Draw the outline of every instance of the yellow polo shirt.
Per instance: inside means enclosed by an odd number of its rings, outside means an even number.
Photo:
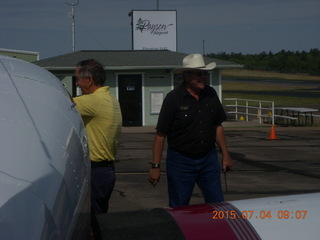
[[[115,97],[110,93],[108,85],[98,89],[93,93],[80,96],[73,99],[85,125],[87,134],[90,153],[90,160],[98,162],[104,160],[115,160],[115,156],[118,148],[118,139],[121,131],[122,123],[122,117],[119,103]]]

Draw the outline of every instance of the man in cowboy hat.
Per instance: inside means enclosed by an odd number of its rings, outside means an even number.
[[[163,102],[156,129],[157,131],[154,138],[153,151],[153,160],[148,180],[154,187],[159,181],[161,172],[160,167],[161,157],[166,137],[168,142],[167,157],[167,171],[169,202],[170,207],[188,205],[192,194],[195,183],[197,183],[203,194],[206,203],[224,201],[220,179],[220,166],[216,150],[216,144],[222,153],[223,161],[223,170],[226,171],[232,168],[231,158],[228,152],[226,142],[224,131],[221,123],[226,120],[226,115],[219,99],[214,89],[205,83],[209,75],[209,71],[215,68],[216,64],[213,62],[206,65],[202,55],[198,54],[192,54],[187,56],[183,60],[183,67],[172,71],[176,74],[183,74],[184,81],[182,85],[168,93]]]

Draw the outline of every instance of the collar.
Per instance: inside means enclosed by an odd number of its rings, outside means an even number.
[[[178,94],[182,95],[181,96],[185,98],[186,97],[190,97],[194,98],[187,90],[184,85],[182,85],[177,88]],[[206,85],[205,84],[205,88],[204,89],[200,91],[199,98],[203,97],[203,96],[208,94],[209,90],[210,87]]]
[[[108,92],[109,90],[109,86],[103,86],[99,88],[92,94],[95,94],[101,92]]]

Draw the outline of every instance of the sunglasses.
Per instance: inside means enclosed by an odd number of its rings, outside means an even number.
[[[198,77],[205,76],[205,77],[209,75],[210,74],[206,71],[197,71],[195,72],[191,71],[187,72],[194,75],[196,75]]]

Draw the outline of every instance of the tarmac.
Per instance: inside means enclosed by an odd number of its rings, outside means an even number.
[[[233,160],[233,170],[221,176],[222,186],[224,191],[225,201],[284,195],[320,192],[320,127],[292,127],[274,126],[267,124],[261,124],[253,121],[249,122],[234,120],[230,120],[223,124],[225,131],[229,151]],[[146,127],[123,127],[120,139],[116,163],[116,183],[109,204],[109,213],[116,213],[148,209],[168,207],[167,183],[165,165],[165,150],[161,163],[162,173],[160,181],[156,187],[151,186],[147,180],[152,159],[152,148],[155,126]],[[191,199],[190,204],[200,204],[204,203],[201,192],[196,185]]]

